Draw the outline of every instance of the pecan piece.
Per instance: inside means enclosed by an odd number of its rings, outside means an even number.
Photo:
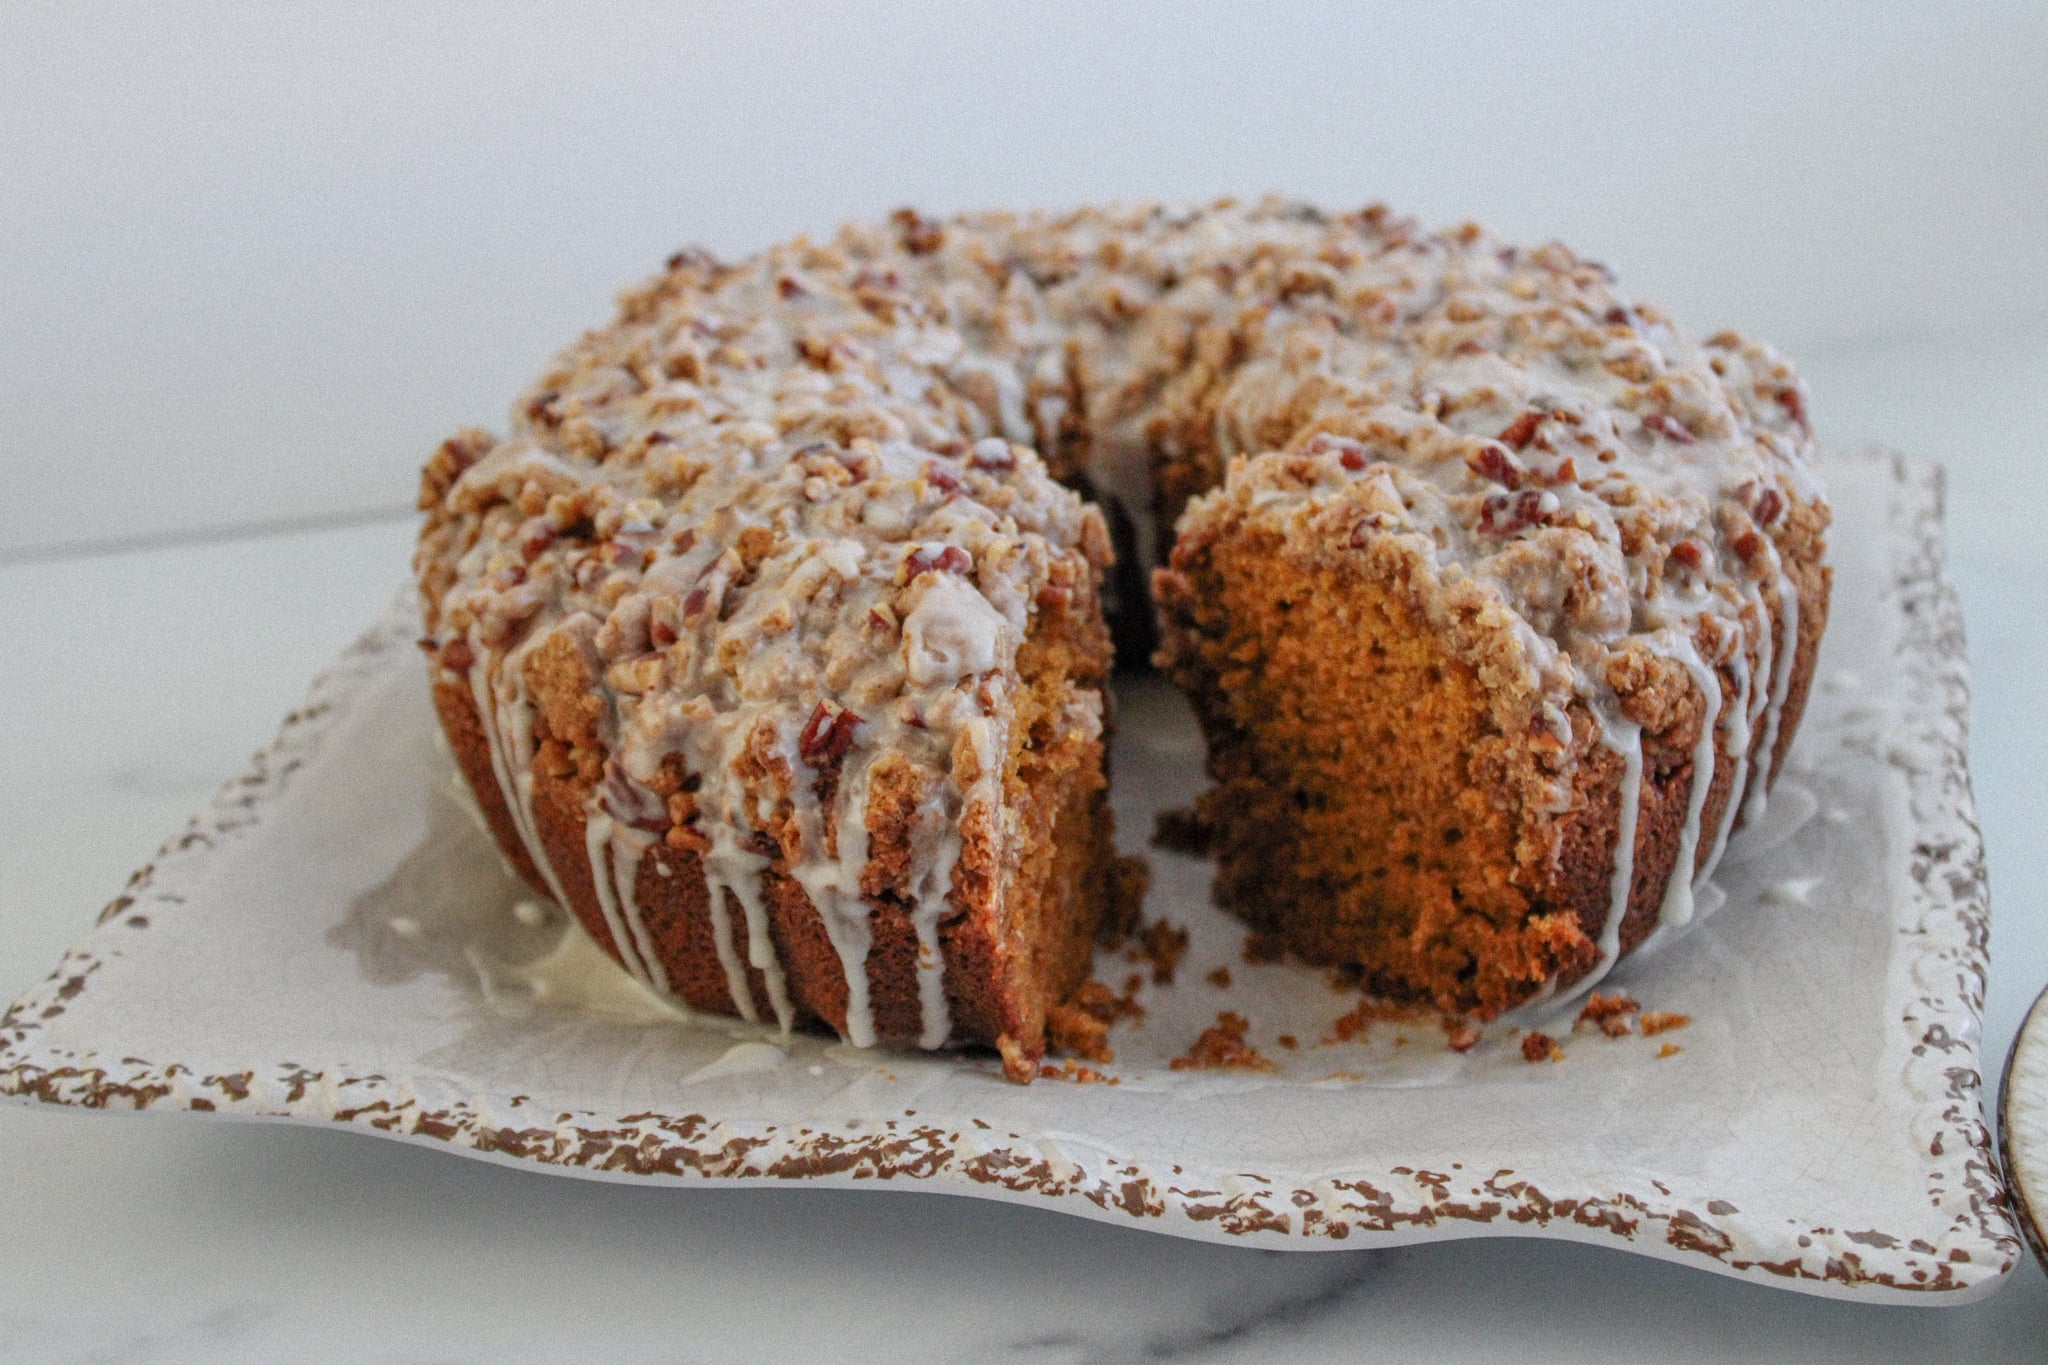
[[[907,582],[927,571],[947,572],[965,575],[973,570],[973,557],[962,546],[927,544],[919,546],[903,559],[900,581]]]
[[[1696,442],[1697,438],[1691,429],[1678,419],[1666,413],[1652,413],[1642,418],[1641,424],[1643,428],[1680,444],[1690,445]]]
[[[1518,492],[1488,495],[1481,507],[1479,530],[1498,535],[1509,535],[1540,523],[1559,506],[1555,493],[1533,489],[1525,489]]]
[[[1319,433],[1310,439],[1303,448],[1303,453],[1312,456],[1325,456],[1336,453],[1342,467],[1351,472],[1362,472],[1371,462],[1367,448],[1358,440],[1329,433]]]
[[[925,255],[936,251],[944,239],[944,229],[942,224],[924,217],[911,208],[901,208],[891,214],[891,221],[897,227],[904,249],[914,255]]]
[[[1776,524],[1785,508],[1783,498],[1775,488],[1766,487],[1758,494],[1752,507],[1752,514],[1759,525],[1767,528]]]
[[[1017,462],[1015,454],[1008,442],[1000,438],[990,437],[976,442],[972,449],[969,460],[973,468],[986,471],[1004,471],[1014,468]]]
[[[852,745],[856,731],[863,722],[862,718],[853,712],[821,700],[799,735],[798,750],[803,761],[814,768],[824,767],[841,760]]]
[[[1803,431],[1811,431],[1802,394],[1796,387],[1786,387],[1778,392],[1777,399],[1788,415]]]
[[[1489,443],[1467,455],[1465,463],[1473,473],[1504,486],[1511,491],[1519,488],[1528,471],[1502,444]]]
[[[1533,440],[1539,427],[1549,414],[1536,409],[1530,409],[1519,415],[1495,438],[1505,445],[1517,450],[1524,448]]]

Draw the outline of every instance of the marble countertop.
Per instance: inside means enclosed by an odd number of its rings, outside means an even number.
[[[333,1355],[402,1360],[552,1352],[597,1357],[1082,1361],[1124,1359],[1409,1358],[1423,1340],[1434,1358],[1612,1359],[1800,1356],[1805,1359],[2035,1359],[2048,1317],[2048,1282],[2030,1261],[1988,1302],[1951,1310],[1883,1309],[1797,1297],[1604,1250],[1522,1240],[1306,1256],[1191,1245],[1029,1210],[923,1195],[622,1188],[540,1177],[341,1133],[39,1110],[0,1106],[11,1235],[0,1242],[0,1356],[125,1360]],[[352,525],[228,536],[0,564],[0,740],[11,760],[0,813],[0,995],[45,972],[132,868],[262,742],[320,665],[374,615],[403,576],[412,523],[396,516]],[[2038,681],[2048,667],[2048,558],[2010,492],[2028,455],[2015,433],[2041,431],[2048,416],[2048,334],[1982,343],[1899,342],[1810,352],[1804,364],[1842,440],[1885,439],[1950,465],[1951,570],[1965,599],[1975,677],[1974,774],[1989,851],[1995,921],[1986,1033],[1988,1059],[2001,1061],[2027,1004],[2048,976],[2048,840],[2039,825],[2038,775],[2048,760]]]

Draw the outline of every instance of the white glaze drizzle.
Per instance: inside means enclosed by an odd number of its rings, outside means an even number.
[[[799,783],[794,796],[794,810],[804,852],[791,869],[791,874],[803,888],[817,912],[841,962],[847,992],[846,1021],[843,1031],[846,1041],[857,1047],[873,1047],[876,1038],[866,963],[873,944],[871,910],[862,892],[861,878],[866,866],[869,837],[866,826],[869,765],[863,761],[842,772],[832,832],[836,841],[836,858],[826,853],[826,813],[807,783]]]
[[[533,814],[529,704],[525,696],[519,665],[525,645],[507,655],[495,671],[489,667],[486,652],[471,640],[475,660],[468,671],[468,680],[494,773],[510,819],[521,842],[557,904],[567,910],[572,906],[540,839]],[[516,694],[509,707],[500,703],[493,688],[495,678],[505,678]],[[512,736],[506,733],[507,711],[515,718]],[[510,747],[516,735],[517,748]]]
[[[620,862],[613,857],[613,838],[618,825],[609,813],[598,809],[586,809],[584,835],[593,888],[600,912],[621,963],[644,987],[666,993],[666,983],[657,986],[650,964],[654,960],[642,925],[627,923],[618,893],[622,880]],[[638,859],[623,873],[625,878],[633,877]]]
[[[749,1022],[758,1022],[758,1014],[745,963],[740,959],[734,936],[730,912],[723,890],[707,876],[708,908],[715,950],[725,975],[729,998],[743,1019]]]
[[[1753,735],[1753,717],[1751,713],[1753,671],[1744,648],[1739,641],[1728,662],[1736,681],[1736,697],[1732,705],[1723,706],[1723,711],[1728,717],[1728,748],[1734,764],[1731,782],[1714,840],[1696,878],[1698,886],[1706,886],[1719,866],[1746,796],[1750,746]],[[1711,912],[1703,908],[1700,918]]]
[[[1694,749],[1688,804],[1677,852],[1659,909],[1659,930],[1682,928],[1691,922],[1694,914],[1695,870],[1703,813],[1716,766],[1716,729],[1722,706],[1722,693],[1717,673],[1703,662],[1693,641],[1681,636],[1665,642],[1664,655],[1685,667],[1704,700],[1705,710]]]
[[[912,920],[917,939],[917,969],[921,1017],[920,1046],[928,1050],[943,1047],[951,1035],[950,1007],[944,990],[944,961],[938,926],[947,904],[962,845],[958,832],[949,829],[942,837],[928,869],[915,888]]]
[[[1595,965],[1566,991],[1552,996],[1552,1003],[1565,1003],[1587,993],[1605,977],[1619,958],[1621,928],[1626,917],[1634,878],[1636,836],[1640,810],[1643,764],[1641,727],[1596,705],[1593,709],[1598,725],[1598,743],[1623,759],[1624,773],[1619,787],[1617,833],[1614,847],[1607,914],[1597,943],[1598,955]]]
[[[1799,595],[1774,542],[1766,536],[1761,538],[1769,553],[1778,578],[1780,611],[1777,618],[1781,635],[1774,644],[1771,689],[1765,717],[1765,729],[1751,790],[1745,802],[1743,817],[1746,826],[1754,826],[1764,813],[1768,798],[1768,788],[1774,775],[1774,760],[1784,705],[1788,693],[1799,640]]]
[[[747,924],[749,966],[761,971],[780,1031],[789,1034],[795,1017],[781,963],[771,934],[762,882],[771,860],[740,845],[736,826],[730,821],[712,822],[710,849],[703,855],[707,889],[714,905],[722,914],[728,894],[739,902]],[[751,990],[746,995],[751,1009]]]

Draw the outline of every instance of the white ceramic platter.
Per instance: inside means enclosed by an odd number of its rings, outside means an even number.
[[[780,1039],[667,1015],[513,884],[451,787],[407,613],[398,609],[338,662],[270,748],[144,870],[51,976],[0,1018],[0,1092],[52,1103],[338,1124],[564,1174],[660,1183],[795,1181],[1012,1200],[1178,1236],[1302,1251],[1493,1235],[1558,1237],[1609,1245],[1787,1288],[1875,1302],[1958,1303],[1990,1291],[2018,1257],[1981,1114],[1979,1028],[1989,919],[1965,762],[1967,687],[1957,608],[1941,569],[1938,475],[1890,456],[1834,460],[1836,604],[1808,716],[1766,819],[1738,838],[1723,866],[1721,912],[1609,979],[1649,1010],[1690,1015],[1690,1025],[1651,1037],[1538,1018],[1563,1057],[1526,1062],[1519,1031],[1500,1026],[1462,1055],[1433,1024],[1380,1022],[1354,1040],[1324,1043],[1355,1000],[1301,966],[1244,962],[1242,930],[1208,904],[1206,863],[1157,850],[1148,915],[1183,923],[1192,941],[1173,986],[1143,986],[1144,1020],[1118,1025],[1107,1082],[1006,1084],[988,1056],[861,1053],[820,1038]],[[1200,744],[1176,696],[1145,684],[1124,691],[1115,798],[1126,848],[1199,788]],[[1271,1073],[1170,1068],[1223,1009],[1243,1015]],[[1118,985],[1137,967],[1104,952],[1097,976]]]
[[[2044,1269],[2048,1269],[2048,990],[2044,990],[2028,1011],[2008,1057],[2001,1092],[1999,1120],[2000,1153],[2017,1223]]]

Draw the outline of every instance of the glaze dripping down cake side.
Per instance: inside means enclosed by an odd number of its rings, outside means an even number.
[[[1360,966],[1383,991],[1482,1016],[1594,979],[1662,924],[1680,924],[1745,808],[1753,814],[1794,730],[1826,611],[1825,512],[1796,378],[1769,350],[1728,335],[1697,345],[1562,248],[1518,251],[1469,228],[1430,235],[1377,209],[1337,216],[1265,201],[861,224],[730,264],[686,252],[559,360],[515,408],[507,438],[458,434],[428,462],[418,566],[439,715],[493,832],[523,878],[562,903],[643,982],[696,1008],[791,1026],[819,1020],[855,1044],[990,1044],[1020,1080],[1043,1054],[1046,1013],[1080,982],[1119,883],[1105,797],[1107,621],[1145,621],[1144,572],[1159,562],[1160,663],[1187,689],[1208,734],[1222,899],[1308,960]],[[1124,535],[1116,567],[1104,508]]]

